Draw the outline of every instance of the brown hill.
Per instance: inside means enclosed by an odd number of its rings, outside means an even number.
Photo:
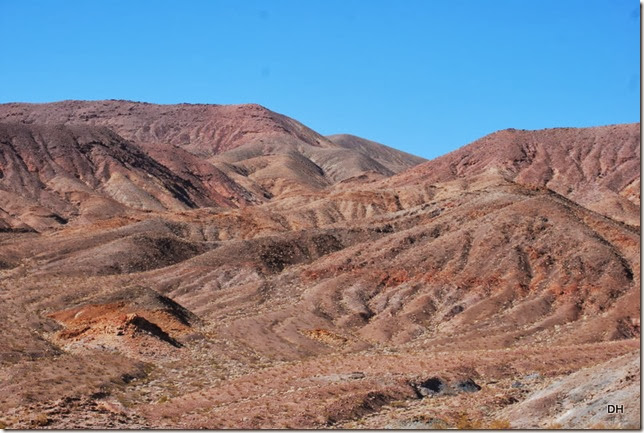
[[[129,214],[131,210],[150,211],[181,210],[202,206],[233,205],[232,198],[237,202],[244,201],[252,196],[212,166],[188,175],[180,170],[176,174],[150,157],[137,146],[125,140],[106,127],[50,125],[0,124],[0,217],[5,228],[31,228],[37,230],[66,223],[70,220],[104,218]],[[209,175],[208,182],[203,182],[199,176]]]
[[[0,120],[33,124],[85,124],[107,126],[126,139],[137,143],[144,147],[150,144],[159,143],[179,146],[196,155],[206,157],[221,153],[260,138],[271,137],[292,137],[298,140],[315,145],[328,146],[328,140],[296,121],[255,104],[235,105],[189,104],[163,105],[116,100],[104,101],[63,101],[54,103],[38,104],[12,103],[0,105]]]
[[[338,134],[325,137],[334,143],[345,148],[358,151],[363,154],[368,156],[388,169],[393,173],[398,173],[426,161],[425,159],[389,147],[382,144],[349,134]]]
[[[508,347],[550,340],[575,343],[625,338],[638,315],[639,278],[638,233],[608,219],[599,216],[547,190],[535,192],[499,179],[494,183],[482,180],[459,193],[438,194],[428,203],[346,222],[341,217],[324,232],[333,248],[323,256],[302,252],[303,239],[286,235],[262,237],[240,243],[228,241],[225,247],[168,268],[155,271],[147,278],[172,290],[169,294],[197,312],[230,313],[229,308],[248,318],[231,323],[226,330],[269,356],[290,359],[328,349],[301,333],[306,330],[323,329],[344,337],[355,349],[370,344],[400,344],[420,341],[445,348]],[[243,303],[202,302],[214,286],[202,282],[218,274],[217,292],[224,298],[245,295]],[[308,209],[292,210],[285,222],[307,220],[311,231],[320,221]],[[250,224],[263,225],[271,215],[249,214]],[[279,265],[266,269],[262,251],[269,251]],[[221,278],[225,276],[253,282],[243,287]],[[352,236],[341,235],[334,227],[347,226]],[[275,329],[271,336],[259,332],[267,327]],[[275,226],[272,233],[288,229]],[[216,312],[219,305],[227,312]]]
[[[145,191],[159,202],[170,203],[174,184],[182,186],[192,203],[136,211],[137,191],[121,187],[121,206],[99,220],[59,225],[59,230],[38,232],[0,231],[0,329],[8,346],[0,355],[1,387],[12,392],[0,397],[0,422],[11,427],[28,427],[139,426],[171,428],[383,427],[498,428],[553,425],[557,421],[568,427],[613,425],[592,394],[604,390],[620,404],[639,401],[639,388],[619,381],[639,381],[633,375],[640,337],[640,233],[628,206],[640,210],[635,189],[640,151],[632,146],[640,126],[497,133],[460,151],[383,179],[396,165],[415,162],[360,139],[342,136],[319,147],[293,135],[263,135],[205,160],[161,141],[148,146],[138,165],[127,159],[142,150],[101,127],[85,140],[85,126],[13,126],[35,132],[33,140],[25,132],[24,151],[8,146],[3,154],[20,155],[39,169],[14,169],[10,184],[29,185],[40,195],[52,190],[39,185],[67,159],[53,156],[60,141],[71,162],[63,171],[95,179],[94,193],[106,197],[111,172],[130,178],[152,175]],[[202,206],[211,168],[257,199],[255,206]],[[102,164],[85,164],[76,147],[99,147]],[[575,393],[562,393],[562,387],[581,383],[592,383]],[[595,375],[602,365],[618,367],[619,374]],[[636,416],[623,417],[623,426],[638,428]],[[556,157],[569,160],[571,169],[552,159]],[[56,138],[51,128],[74,140]],[[562,412],[575,402],[575,412]],[[594,178],[596,166],[604,176]]]
[[[356,138],[355,142],[362,140],[359,146],[346,143],[331,147],[319,147],[291,139],[267,139],[246,144],[211,158],[210,162],[241,184],[239,173],[253,181],[272,196],[299,195],[323,189],[338,182],[366,174],[374,175],[378,178],[384,178],[420,163],[424,160],[386,146]]]
[[[527,186],[544,186],[588,208],[632,225],[639,225],[640,185],[640,123],[589,128],[559,128],[531,131],[510,129],[493,133],[455,151],[416,167],[392,179],[393,185],[419,181],[440,182],[457,179],[465,179],[469,176],[491,171],[499,172],[507,178]]]
[[[145,359],[162,351],[166,357],[172,357],[173,349],[184,347],[181,342],[188,335],[196,335],[193,326],[200,322],[196,316],[172,300],[146,288],[134,286],[102,296],[92,302],[76,307],[52,313],[48,316],[60,324],[61,328],[51,337],[54,342],[72,352],[85,352],[93,349],[109,347],[113,350],[119,351],[137,359]]]
[[[19,122],[29,124],[99,125],[108,127],[124,138],[138,145],[153,158],[187,181],[218,195],[217,204],[240,205],[263,202],[275,196],[291,193],[299,194],[322,189],[339,181],[371,172],[383,177],[390,176],[425,160],[377,143],[355,137],[336,136],[337,143],[322,136],[294,120],[255,104],[237,105],[216,105],[194,104],[162,105],[111,100],[107,101],[66,101],[44,104],[0,103],[0,121]]]

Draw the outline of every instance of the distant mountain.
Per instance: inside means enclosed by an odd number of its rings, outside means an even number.
[[[210,165],[201,172],[175,174],[132,143],[127,141],[106,127],[83,125],[56,125],[0,123],[0,225],[6,229],[40,229],[63,224],[76,219],[102,219],[135,211],[151,211],[182,210],[205,206],[234,205],[232,199],[243,201],[251,196]],[[211,187],[197,178],[203,171],[218,178],[217,188]]]
[[[499,173],[508,179],[526,186],[546,187],[588,208],[632,225],[639,226],[640,186],[640,123],[586,128],[556,128],[533,131],[509,129],[493,133],[455,151],[415,167],[390,179],[391,185],[422,182],[444,182],[492,171]]]
[[[392,148],[379,143],[349,134],[336,134],[325,137],[334,143],[347,149],[355,150],[368,156],[388,169],[393,173],[398,173],[426,161],[424,158],[409,154]]]
[[[207,157],[224,152],[260,138],[275,137],[291,137],[310,144],[324,146],[329,144],[323,137],[296,121],[255,104],[233,105],[191,104],[163,105],[116,100],[103,101],[68,101],[40,104],[10,103],[0,105],[0,121],[9,121],[40,124],[86,124],[107,126],[127,140],[135,142],[143,147],[156,143],[168,144],[178,146],[198,156]]]
[[[213,164],[232,178],[241,183],[235,176],[235,171],[240,172],[257,183],[272,196],[288,194],[300,194],[319,190],[344,180],[367,174],[380,178],[389,177],[426,160],[377,143],[353,136],[331,136],[329,140],[330,145],[325,147],[305,143],[291,139],[269,139],[248,143],[209,159]]]
[[[340,181],[367,173],[373,173],[381,177],[390,176],[425,160],[377,143],[351,136],[336,136],[332,141],[292,119],[255,104],[237,105],[213,105],[193,104],[161,105],[111,100],[107,101],[66,101],[44,104],[26,104],[20,103],[0,104],[0,122],[9,121],[30,124],[100,125],[108,127],[124,138],[138,145],[157,161],[194,183],[196,175],[208,189],[217,191],[237,204],[259,203],[278,195],[293,193],[299,194],[319,190]],[[231,180],[238,188],[230,192]]]

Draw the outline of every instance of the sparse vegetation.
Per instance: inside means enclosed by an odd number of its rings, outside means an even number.
[[[36,415],[35,415],[33,419],[32,420],[33,425],[37,427],[43,427],[49,424],[50,421],[48,415],[44,413],[40,413]]]
[[[369,152],[368,156],[344,145],[338,145],[259,107],[164,107],[122,103],[59,103],[62,118],[73,120],[80,111],[99,126],[39,126],[40,114],[28,115],[32,123],[0,128],[0,153],[19,163],[0,166],[0,272],[2,292],[0,331],[6,339],[0,362],[5,387],[0,403],[3,425],[19,428],[133,427],[196,428],[357,427],[370,429],[401,426],[442,429],[510,429],[522,418],[557,417],[569,400],[562,390],[549,411],[524,405],[537,389],[544,390],[581,371],[639,353],[639,308],[637,295],[639,254],[639,126],[531,133],[493,134],[465,150],[385,179],[419,161],[358,139],[347,142]],[[639,371],[629,364],[627,374],[609,382],[619,388],[639,379]],[[439,377],[442,386],[412,386]],[[15,224],[34,227],[37,231],[14,231]],[[212,152],[235,146],[225,158]],[[609,180],[590,175],[599,166]],[[589,380],[604,378],[602,371],[592,371]],[[566,196],[567,183],[573,183],[575,195]],[[134,123],[127,112],[143,117]],[[25,114],[42,108],[25,106]]]
[[[463,412],[457,416],[455,423],[455,428],[463,430],[479,430],[483,428],[484,423],[480,420],[476,419],[472,419],[467,413]]]
[[[495,419],[491,421],[490,421],[487,428],[489,429],[496,430],[501,430],[510,429],[511,427],[511,423],[506,419]]]

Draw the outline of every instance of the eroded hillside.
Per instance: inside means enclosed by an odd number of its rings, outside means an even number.
[[[572,427],[639,428],[639,410],[607,414],[593,393],[606,392],[619,405],[639,401],[640,267],[639,194],[639,124],[601,128],[500,132],[446,156],[411,168],[422,160],[353,136],[322,137],[292,120],[257,107],[155,106],[108,101],[31,106],[16,104],[0,106],[0,113],[15,122],[1,126],[0,205],[4,226],[0,233],[0,330],[6,337],[1,366],[0,421],[8,427],[101,428],[313,428],[439,428]],[[241,110],[246,120],[231,116]]]

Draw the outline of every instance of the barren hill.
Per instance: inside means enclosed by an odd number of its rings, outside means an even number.
[[[194,177],[200,172],[182,178],[181,170],[176,174],[150,157],[137,146],[125,140],[106,127],[82,126],[7,124],[0,124],[0,223],[6,228],[38,230],[72,221],[98,218],[103,219],[118,215],[127,215],[130,210],[152,211],[189,209],[201,206],[232,205],[231,198],[241,202],[252,196],[213,167],[206,168],[219,182],[214,186]]]
[[[99,125],[108,127],[119,135],[141,147],[148,155],[186,180],[210,191],[215,191],[230,201],[223,203],[220,198],[217,204],[240,205],[263,202],[281,194],[302,193],[322,189],[339,181],[366,173],[373,173],[380,177],[386,177],[420,163],[425,160],[383,145],[354,137],[350,143],[340,138],[337,144],[294,120],[255,104],[235,105],[216,105],[194,104],[162,105],[111,100],[107,101],[66,101],[44,104],[0,103],[0,121],[55,125]]]
[[[163,105],[117,100],[105,101],[66,101],[43,104],[28,104],[20,103],[0,104],[0,119],[7,121],[42,124],[74,124],[83,123],[94,125],[108,126],[124,138],[138,143],[144,147],[149,144],[160,143],[179,146],[198,156],[206,157],[221,153],[265,136],[292,137],[307,143],[323,146],[330,144],[323,137],[296,121],[255,104],[235,105],[189,104]]]
[[[10,427],[295,428],[443,428],[572,427],[639,428],[638,416],[608,417],[594,393],[608,391],[617,404],[640,403],[637,369],[640,339],[639,125],[535,131],[501,131],[429,163],[352,135],[325,138],[264,111],[254,120],[228,119],[234,127],[214,141],[185,112],[213,113],[223,107],[133,105],[132,113],[150,112],[183,130],[194,131],[190,143],[173,142],[181,135],[171,128],[154,136],[127,117],[98,112],[77,124],[84,103],[66,102],[75,118],[63,118],[56,106],[0,105],[0,111],[23,121],[0,126],[0,206],[5,227],[0,233],[0,325],[6,344],[0,355],[0,396],[0,422]],[[87,105],[119,113],[130,103],[109,101]],[[246,121],[262,123],[263,133],[234,134]],[[57,230],[27,231],[50,226],[54,220]],[[68,124],[24,124],[33,120]],[[614,375],[600,372],[614,365]]]
[[[413,166],[420,164],[426,160],[422,158],[402,152],[379,143],[349,134],[337,134],[326,137],[334,143],[345,148],[355,150],[369,156],[373,159],[387,168],[393,173],[399,173]]]
[[[529,186],[544,186],[577,202],[588,208],[632,225],[639,225],[640,187],[640,123],[589,128],[558,128],[535,131],[508,129],[491,134],[446,155],[418,166],[392,179],[393,184],[424,181],[437,182],[465,178],[488,171],[495,171],[516,182]]]

